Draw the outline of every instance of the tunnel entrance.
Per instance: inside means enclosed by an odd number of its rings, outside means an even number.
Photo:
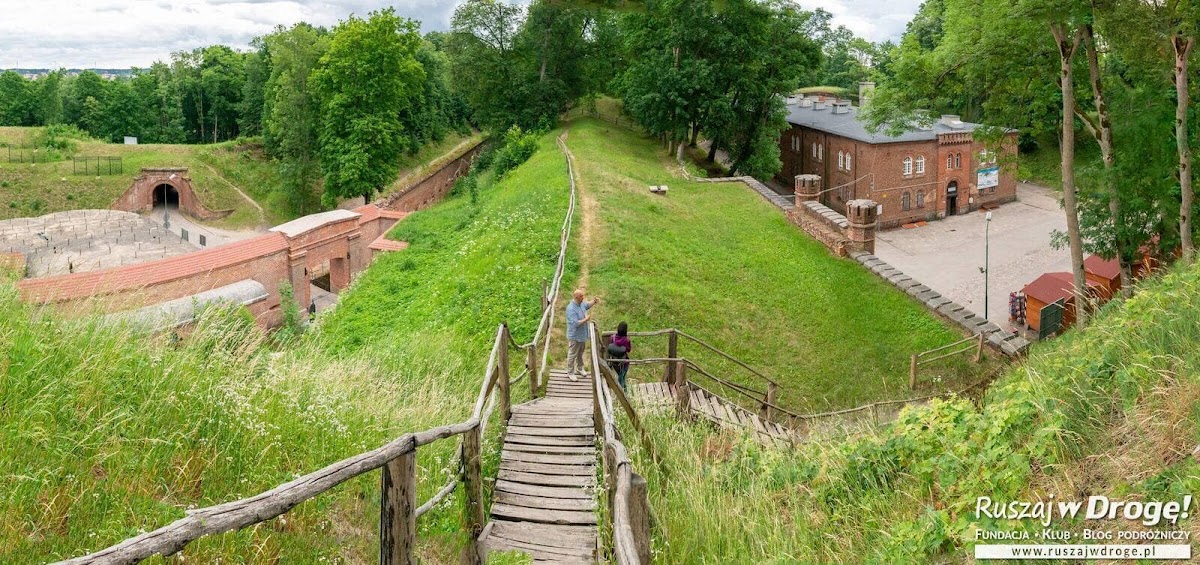
[[[157,208],[161,206],[175,207],[179,207],[179,194],[176,188],[166,183],[155,186],[153,193],[153,206]]]

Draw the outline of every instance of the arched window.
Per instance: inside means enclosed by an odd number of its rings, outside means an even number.
[[[817,160],[819,161],[823,161],[823,145],[818,145],[817,149],[818,151],[817,156]]]
[[[959,169],[962,167],[961,162],[961,153],[956,153],[954,156],[954,167],[955,169]]]
[[[814,141],[811,146],[812,157],[816,159],[817,153],[817,145]]]
[[[925,196],[923,191],[918,191],[916,198],[916,208],[923,208],[924,206]]]
[[[910,157],[906,157],[903,161],[903,174],[907,176],[912,174],[913,170],[913,159]]]
[[[907,191],[902,194],[902,210],[907,211],[911,209],[911,194]]]
[[[953,168],[953,155],[947,155],[946,165],[946,169],[948,170],[952,170]]]
[[[851,171],[852,167],[852,156],[849,154],[847,154],[845,160],[845,167],[846,171]]]
[[[838,151],[838,169],[841,170],[845,169],[845,155],[843,151]]]
[[[924,156],[918,156],[916,160],[916,174],[925,174],[925,160]]]

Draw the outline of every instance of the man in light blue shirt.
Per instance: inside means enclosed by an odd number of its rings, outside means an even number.
[[[578,289],[573,292],[573,300],[566,306],[566,319],[567,323],[566,334],[569,343],[567,364],[569,378],[573,381],[578,380],[577,373],[587,375],[583,358],[585,347],[590,335],[588,327],[591,317],[588,313],[591,307],[598,303],[601,299],[597,298],[589,303],[584,301],[585,295],[583,289]]]

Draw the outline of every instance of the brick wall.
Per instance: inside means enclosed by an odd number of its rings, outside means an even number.
[[[844,210],[847,203],[854,199],[873,199],[882,206],[882,213],[878,219],[880,230],[919,220],[933,221],[952,213],[968,213],[985,204],[998,204],[1016,200],[1015,158],[1016,152],[1016,133],[1010,134],[1003,144],[1001,163],[1011,163],[1002,167],[999,186],[981,193],[976,187],[979,154],[984,148],[983,144],[973,140],[969,132],[949,134],[963,138],[871,144],[800,126],[793,125],[780,136],[782,168],[776,179],[789,186],[797,174],[814,174],[822,176],[823,192],[819,201],[835,210]],[[957,191],[953,210],[949,209],[947,191],[952,181]],[[839,167],[838,152],[853,157],[849,167]],[[961,154],[959,165],[946,169],[946,157]],[[913,158],[912,174],[904,175],[904,158]],[[923,156],[925,161],[924,173],[917,173],[917,160]],[[822,157],[813,157],[813,143],[821,147]],[[800,139],[799,151],[795,149],[794,139]],[[905,210],[905,192],[909,206]]]
[[[137,213],[142,213],[151,210],[154,204],[154,191],[157,186],[168,185],[175,189],[178,195],[180,210],[200,220],[209,221],[229,216],[234,210],[212,210],[206,207],[195,194],[185,168],[178,169],[143,169],[130,186],[110,207],[111,209]]]
[[[377,203],[381,209],[410,212],[426,208],[444,199],[452,188],[456,180],[467,173],[473,160],[481,151],[483,147],[482,141],[462,155],[420,180],[410,187],[383,198]]]

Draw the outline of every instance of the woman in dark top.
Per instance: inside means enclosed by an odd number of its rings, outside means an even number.
[[[613,359],[629,359],[632,349],[632,345],[628,335],[627,323],[623,321],[618,325],[616,334],[613,337],[609,347],[609,357]],[[626,378],[629,368],[629,362],[615,362],[613,365],[617,372],[619,384],[624,391],[626,388]]]

